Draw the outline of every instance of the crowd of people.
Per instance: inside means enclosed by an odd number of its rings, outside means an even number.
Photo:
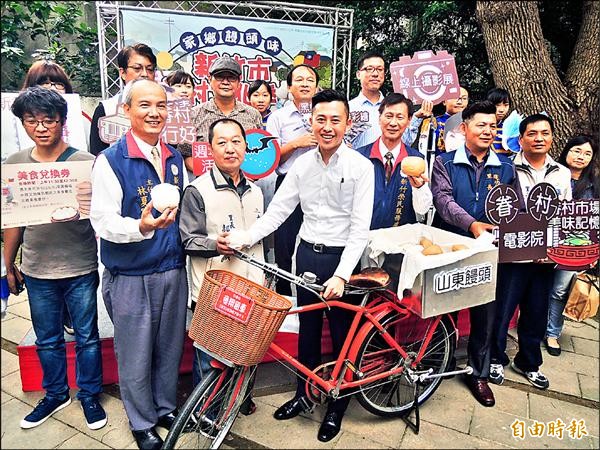
[[[22,275],[27,289],[38,354],[42,365],[45,396],[21,422],[22,429],[36,427],[70,403],[63,327],[67,311],[76,340],[77,396],[90,429],[102,428],[109,420],[101,404],[102,366],[97,319],[97,287],[113,324],[121,398],[138,448],[161,448],[162,440],[155,427],[170,428],[178,413],[176,398],[179,365],[183,349],[188,298],[193,309],[207,269],[227,269],[262,284],[263,272],[232,257],[233,240],[257,259],[265,258],[264,239],[274,233],[275,260],[282,269],[314,272],[325,287],[324,299],[340,298],[352,273],[356,273],[371,230],[417,223],[435,208],[434,226],[474,239],[494,228],[485,214],[485,198],[490,188],[501,183],[513,186],[522,199],[540,181],[555,185],[561,199],[600,197],[597,144],[583,135],[570,139],[557,162],[550,157],[554,120],[545,114],[530,114],[519,127],[521,151],[516,155],[501,146],[502,123],[510,109],[509,91],[494,87],[485,100],[471,103],[465,86],[457,98],[444,101],[445,113],[434,117],[432,103],[424,101],[418,109],[403,94],[382,94],[387,64],[382,55],[369,51],[358,60],[356,75],[362,90],[350,101],[339,91],[319,88],[319,73],[306,63],[290,67],[286,81],[290,98],[281,109],[274,109],[272,86],[260,79],[250,86],[247,104],[235,98],[243,69],[232,57],[220,56],[208,68],[212,99],[192,108],[197,141],[209,141],[215,163],[210,171],[194,179],[190,145],[171,146],[160,140],[167,119],[167,90],[177,97],[194,99],[194,78],[183,71],[174,71],[160,84],[156,79],[156,58],[149,46],[140,43],[122,48],[117,59],[125,90],[100,104],[93,115],[89,153],[69,146],[61,137],[68,107],[60,93],[73,92],[65,72],[53,62],[35,63],[11,108],[36,146],[11,155],[5,164],[93,160],[90,220],[4,229],[6,272],[10,291],[17,296]],[[575,273],[557,270],[547,259],[499,265],[495,300],[469,309],[468,365],[474,370],[464,380],[481,405],[492,407],[496,401],[489,383],[501,384],[508,364],[538,389],[548,389],[549,380],[541,371],[543,341],[549,354],[557,357],[567,288]],[[246,151],[246,130],[263,127],[279,140],[281,151],[274,194],[265,192],[240,170]],[[299,315],[298,360],[311,369],[321,364],[321,311]],[[97,120],[116,111],[120,104],[132,128],[112,146],[100,141]],[[330,402],[317,436],[324,443],[338,435],[349,397]],[[276,420],[287,420],[312,407],[299,375],[296,393],[273,414]],[[334,308],[327,312],[335,358],[340,351],[350,324],[347,314]],[[180,203],[157,211],[151,198],[152,187],[165,183],[176,186],[182,194]],[[436,155],[421,176],[406,176],[400,162],[407,156],[423,158],[428,154]],[[519,305],[518,350],[511,364],[505,348],[509,323]],[[451,151],[443,140],[447,119],[459,113],[461,142]],[[194,359],[194,384],[210,369],[211,356],[197,349]],[[360,116],[365,128],[348,144],[343,140],[355,117]],[[307,305],[319,300],[298,289],[297,305]],[[251,415],[257,407],[249,396],[241,411]],[[289,283],[280,282],[275,289],[284,296],[292,293]],[[20,268],[14,264],[19,247],[23,251]],[[104,270],[99,276],[97,247]]]

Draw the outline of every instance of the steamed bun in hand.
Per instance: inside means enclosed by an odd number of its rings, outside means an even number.
[[[179,189],[177,186],[167,183],[162,183],[153,187],[151,191],[151,198],[155,209],[161,213],[168,208],[174,208],[178,206],[180,201],[180,194]]]
[[[240,250],[251,246],[251,239],[250,235],[247,231],[232,229],[229,233],[227,237],[228,245],[231,249]]]

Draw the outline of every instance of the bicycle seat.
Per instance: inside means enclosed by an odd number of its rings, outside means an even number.
[[[387,272],[380,268],[366,268],[359,273],[351,276],[348,284],[353,287],[372,290],[384,289],[391,283],[391,278]]]

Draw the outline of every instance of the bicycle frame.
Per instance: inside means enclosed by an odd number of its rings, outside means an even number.
[[[372,376],[364,377],[354,368],[354,362],[363,341],[370,330],[374,327],[381,331],[385,330],[378,320],[393,311],[407,315],[412,315],[413,313],[385,297],[387,301],[378,303],[372,306],[362,306],[372,293],[365,293],[361,305],[355,305],[336,300],[299,307],[289,311],[288,315],[324,309],[328,307],[335,307],[353,311],[355,314],[346,338],[331,374],[332,381],[327,381],[305,366],[275,343],[271,343],[269,351],[273,355],[282,359],[324,390],[332,398],[337,398],[340,391],[356,388],[395,375],[401,374],[407,369],[407,365],[402,365],[392,370],[388,370]],[[382,338],[406,361],[410,361],[410,368],[414,370],[422,357],[442,317],[438,315],[429,327],[419,354],[414,358],[410,358],[406,350],[386,333],[382,333]],[[358,381],[353,381],[352,373],[358,377]],[[361,319],[365,318],[368,322],[361,324]]]
[[[269,350],[273,356],[280,358],[321,388],[332,398],[337,398],[340,391],[358,387],[405,372],[408,368],[411,372],[415,370],[428,346],[433,335],[443,316],[436,316],[428,328],[419,352],[413,359],[404,348],[385,332],[379,320],[394,311],[407,317],[415,314],[403,306],[396,294],[383,288],[374,290],[354,287],[345,292],[353,294],[364,294],[360,306],[336,300],[326,301],[318,293],[324,290],[323,286],[316,284],[314,275],[310,274],[300,277],[261,261],[235,249],[235,256],[272,274],[283,278],[316,294],[322,302],[291,309],[287,315],[298,314],[333,307],[354,311],[354,316],[351,325],[331,375],[332,381],[327,381],[305,366],[275,343],[270,344]],[[364,339],[374,327],[380,331],[382,337],[391,348],[396,350],[405,362],[403,365],[365,378],[353,365]],[[424,381],[428,374],[416,374],[409,374],[412,381]],[[449,316],[455,332],[456,340],[458,335],[453,319]],[[379,295],[367,304],[368,299],[375,293]],[[462,370],[448,373],[466,373]],[[356,375],[358,380],[354,382],[352,374]],[[363,317],[367,322],[361,325]]]

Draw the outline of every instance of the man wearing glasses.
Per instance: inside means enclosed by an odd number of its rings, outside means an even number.
[[[43,372],[42,384],[47,394],[20,423],[21,428],[28,429],[39,426],[56,412],[68,406],[71,402],[67,377],[67,365],[63,327],[63,312],[68,307],[75,332],[76,352],[76,382],[79,389],[77,393],[88,427],[95,430],[103,427],[107,422],[107,416],[98,399],[102,390],[102,362],[97,317],[97,290],[99,281],[96,238],[89,219],[4,229],[4,253],[7,269],[7,279],[11,293],[19,295],[18,281],[22,272],[27,290],[32,322],[36,337],[37,352]],[[69,146],[62,138],[67,115],[67,102],[58,92],[40,87],[31,87],[20,94],[11,106],[12,111],[21,121],[27,134],[35,144],[33,148],[14,153],[6,160],[6,164],[57,163],[64,161],[85,161],[95,159],[92,155]],[[21,268],[14,266],[15,256],[22,245]]]
[[[155,80],[156,57],[150,47],[142,43],[138,43],[132,46],[127,46],[120,50],[117,56],[117,63],[119,67],[119,75],[126,86],[130,81],[137,79],[146,79]],[[90,152],[96,156],[103,150],[111,145],[100,140],[98,124],[99,119],[103,117],[116,114],[118,105],[124,102],[125,92],[123,91],[118,94],[106,100],[100,102],[93,114],[90,132]]]
[[[360,80],[361,88],[360,94],[349,102],[351,117],[354,124],[363,123],[366,129],[357,135],[352,142],[352,148],[357,149],[372,144],[381,136],[381,129],[379,125],[379,108],[384,97],[381,90],[385,80],[385,62],[382,55],[378,52],[370,51],[361,56],[358,61],[356,77]],[[428,101],[424,101],[421,107],[413,116],[408,127],[402,136],[402,140],[406,145],[411,146],[416,137],[421,120],[431,115],[433,104]]]
[[[208,142],[208,131],[211,124],[217,120],[225,118],[233,119],[240,123],[245,130],[256,128],[262,128],[262,118],[259,112],[254,108],[236,100],[236,93],[240,86],[241,67],[237,61],[226,54],[214,60],[209,69],[209,81],[214,98],[193,108],[193,122],[196,129],[197,142]]]

